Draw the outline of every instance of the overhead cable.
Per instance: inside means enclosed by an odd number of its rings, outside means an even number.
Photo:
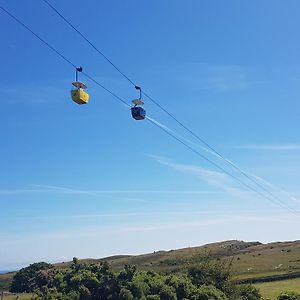
[[[74,30],[95,50],[111,65],[125,78],[133,85],[136,86],[134,82],[124,73],[98,48],[96,47],[94,43],[93,43],[79,30],[66,18],[48,1],[46,0],[41,0],[45,3],[55,12]]]
[[[255,192],[262,197],[280,206],[285,209],[286,209],[295,214],[297,214],[297,212],[288,206],[283,203],[279,202],[274,202],[274,200],[268,197],[264,194],[249,185],[237,177],[233,175],[227,171],[222,167],[202,154],[198,151],[193,148],[162,126],[160,126],[150,118],[146,118],[149,122],[162,130],[167,134],[177,141],[183,145],[191,151],[203,159],[207,161],[223,172],[243,185],[252,191]],[[0,9],[13,19],[42,42],[45,45],[60,57],[66,62],[72,66],[72,67],[77,68],[75,64],[72,62],[64,55],[37,34],[29,27],[21,21],[15,16],[3,7],[0,5]],[[110,90],[104,86],[87,73],[83,73],[86,77],[117,99],[121,103],[126,105],[124,106],[131,107],[126,101]]]
[[[166,109],[156,100],[143,90],[142,93],[153,103],[163,111],[178,124],[198,140],[216,155],[230,165],[244,176],[251,181],[257,186],[263,190],[278,201],[282,202],[280,198],[279,198],[267,189],[266,187],[249,175],[237,165],[225,157],[218,151],[192,130],[183,123]],[[133,85],[138,86],[123,72],[92,42],[78,29],[55,7],[47,0],[41,0],[45,3],[61,18],[74,30],[95,50],[111,65],[126,79]]]
[[[224,156],[212,146],[192,130],[160,104],[160,103],[147,93],[143,89],[142,94],[147,97],[147,98],[164,112],[178,124],[204,145],[218,157],[223,160],[239,172],[258,187],[275,199],[280,202],[282,202],[282,200],[269,190],[262,184],[249,175],[242,169],[240,167]],[[46,4],[63,20],[75,31],[95,50],[129,82],[134,86],[137,86],[133,80],[128,77],[125,73],[121,71],[119,67],[118,67],[92,42],[77,28],[55,7],[47,0],[41,0]]]

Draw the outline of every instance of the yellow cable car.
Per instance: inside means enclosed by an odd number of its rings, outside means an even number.
[[[72,100],[78,104],[87,104],[89,100],[89,94],[84,90],[87,88],[85,84],[79,81],[78,80],[78,72],[82,72],[82,67],[78,67],[80,68],[76,68],[76,81],[71,84],[77,88],[72,90],[71,89],[71,94]]]
[[[87,104],[89,99],[89,95],[84,89],[88,88],[82,83],[78,81],[77,81],[73,83],[72,84],[77,88],[72,90],[71,89],[71,94],[72,100],[78,104]]]

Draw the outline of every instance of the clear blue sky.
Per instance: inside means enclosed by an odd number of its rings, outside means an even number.
[[[147,121],[133,121],[129,110],[96,85],[81,76],[90,94],[90,104],[78,107],[70,98],[71,83],[74,78],[74,70],[18,24],[0,11],[1,58],[0,169],[0,270],[20,267],[36,261],[63,261],[73,258],[100,257],[109,255],[142,253],[162,249],[171,249],[230,239],[270,241],[299,239],[300,218],[249,191],[192,153]],[[88,1],[88,5],[80,1],[65,1],[51,0],[53,4],[85,34],[124,72],[178,118],[228,158],[250,173],[263,178],[275,186],[266,185],[274,194],[296,210],[300,208],[300,141],[299,137],[300,81],[299,1],[198,1],[160,0],[150,1]],[[41,1],[0,1],[4,6],[65,55],[77,65],[130,103],[138,92]],[[148,115],[192,142],[197,142],[173,121],[145,98]],[[206,151],[196,148],[202,153],[231,172],[230,168]]]

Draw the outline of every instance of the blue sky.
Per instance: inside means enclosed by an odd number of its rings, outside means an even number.
[[[129,110],[100,88],[82,76],[90,94],[90,104],[78,107],[70,98],[71,83],[74,78],[74,70],[18,24],[0,10],[2,100],[0,131],[1,137],[0,158],[0,239],[0,269],[17,268],[36,261],[44,260],[52,262],[69,260],[73,257],[100,257],[116,254],[132,254],[199,245],[220,240],[232,239],[270,241],[298,239],[299,217],[250,191],[184,147],[147,121],[133,121]],[[174,115],[226,157],[251,174],[270,191],[295,210],[300,209],[299,173],[300,169],[299,111],[300,81],[300,44],[298,37],[300,3],[296,1],[195,1],[91,1],[79,11],[83,2],[51,0],[53,4],[101,49],[117,66]],[[3,6],[29,26],[77,65],[128,102],[137,96],[136,90],[41,1],[14,1],[0,1]],[[154,105],[145,99],[148,115],[174,132],[202,153],[236,176],[242,176],[202,147],[197,141]]]

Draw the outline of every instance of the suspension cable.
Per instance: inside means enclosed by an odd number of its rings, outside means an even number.
[[[217,164],[193,148],[170,132],[164,128],[155,123],[151,118],[147,118],[148,121],[162,130],[167,134],[172,137],[191,151],[213,165],[224,173],[237,181],[252,191],[256,193],[262,197],[280,206],[285,209],[286,209],[295,214],[299,214],[297,212],[288,206],[284,203],[279,202],[275,202],[264,194],[249,185],[237,177],[233,175]],[[0,6],[0,9],[13,19],[38,39],[45,45],[60,57],[66,62],[76,69],[78,67],[64,55],[51,45],[44,39],[37,34],[29,27],[21,21],[11,13],[4,8],[5,7]],[[84,75],[97,85],[113,96],[116,99],[127,107],[131,107],[126,101],[94,79],[92,76],[84,72],[81,73]]]
[[[237,165],[228,159],[202,138],[166,109],[156,100],[143,90],[140,92],[159,108],[164,112],[178,124],[183,128],[204,145],[218,157],[223,160],[249,180],[265,192],[278,201],[282,201],[262,184],[249,175],[242,169]],[[47,0],[41,0],[46,4],[75,31],[97,52],[115,69],[130,83],[134,86],[137,87],[134,81],[128,77],[125,73],[121,71],[119,67],[118,67],[92,42],[77,28],[73,24],[55,7]]]

